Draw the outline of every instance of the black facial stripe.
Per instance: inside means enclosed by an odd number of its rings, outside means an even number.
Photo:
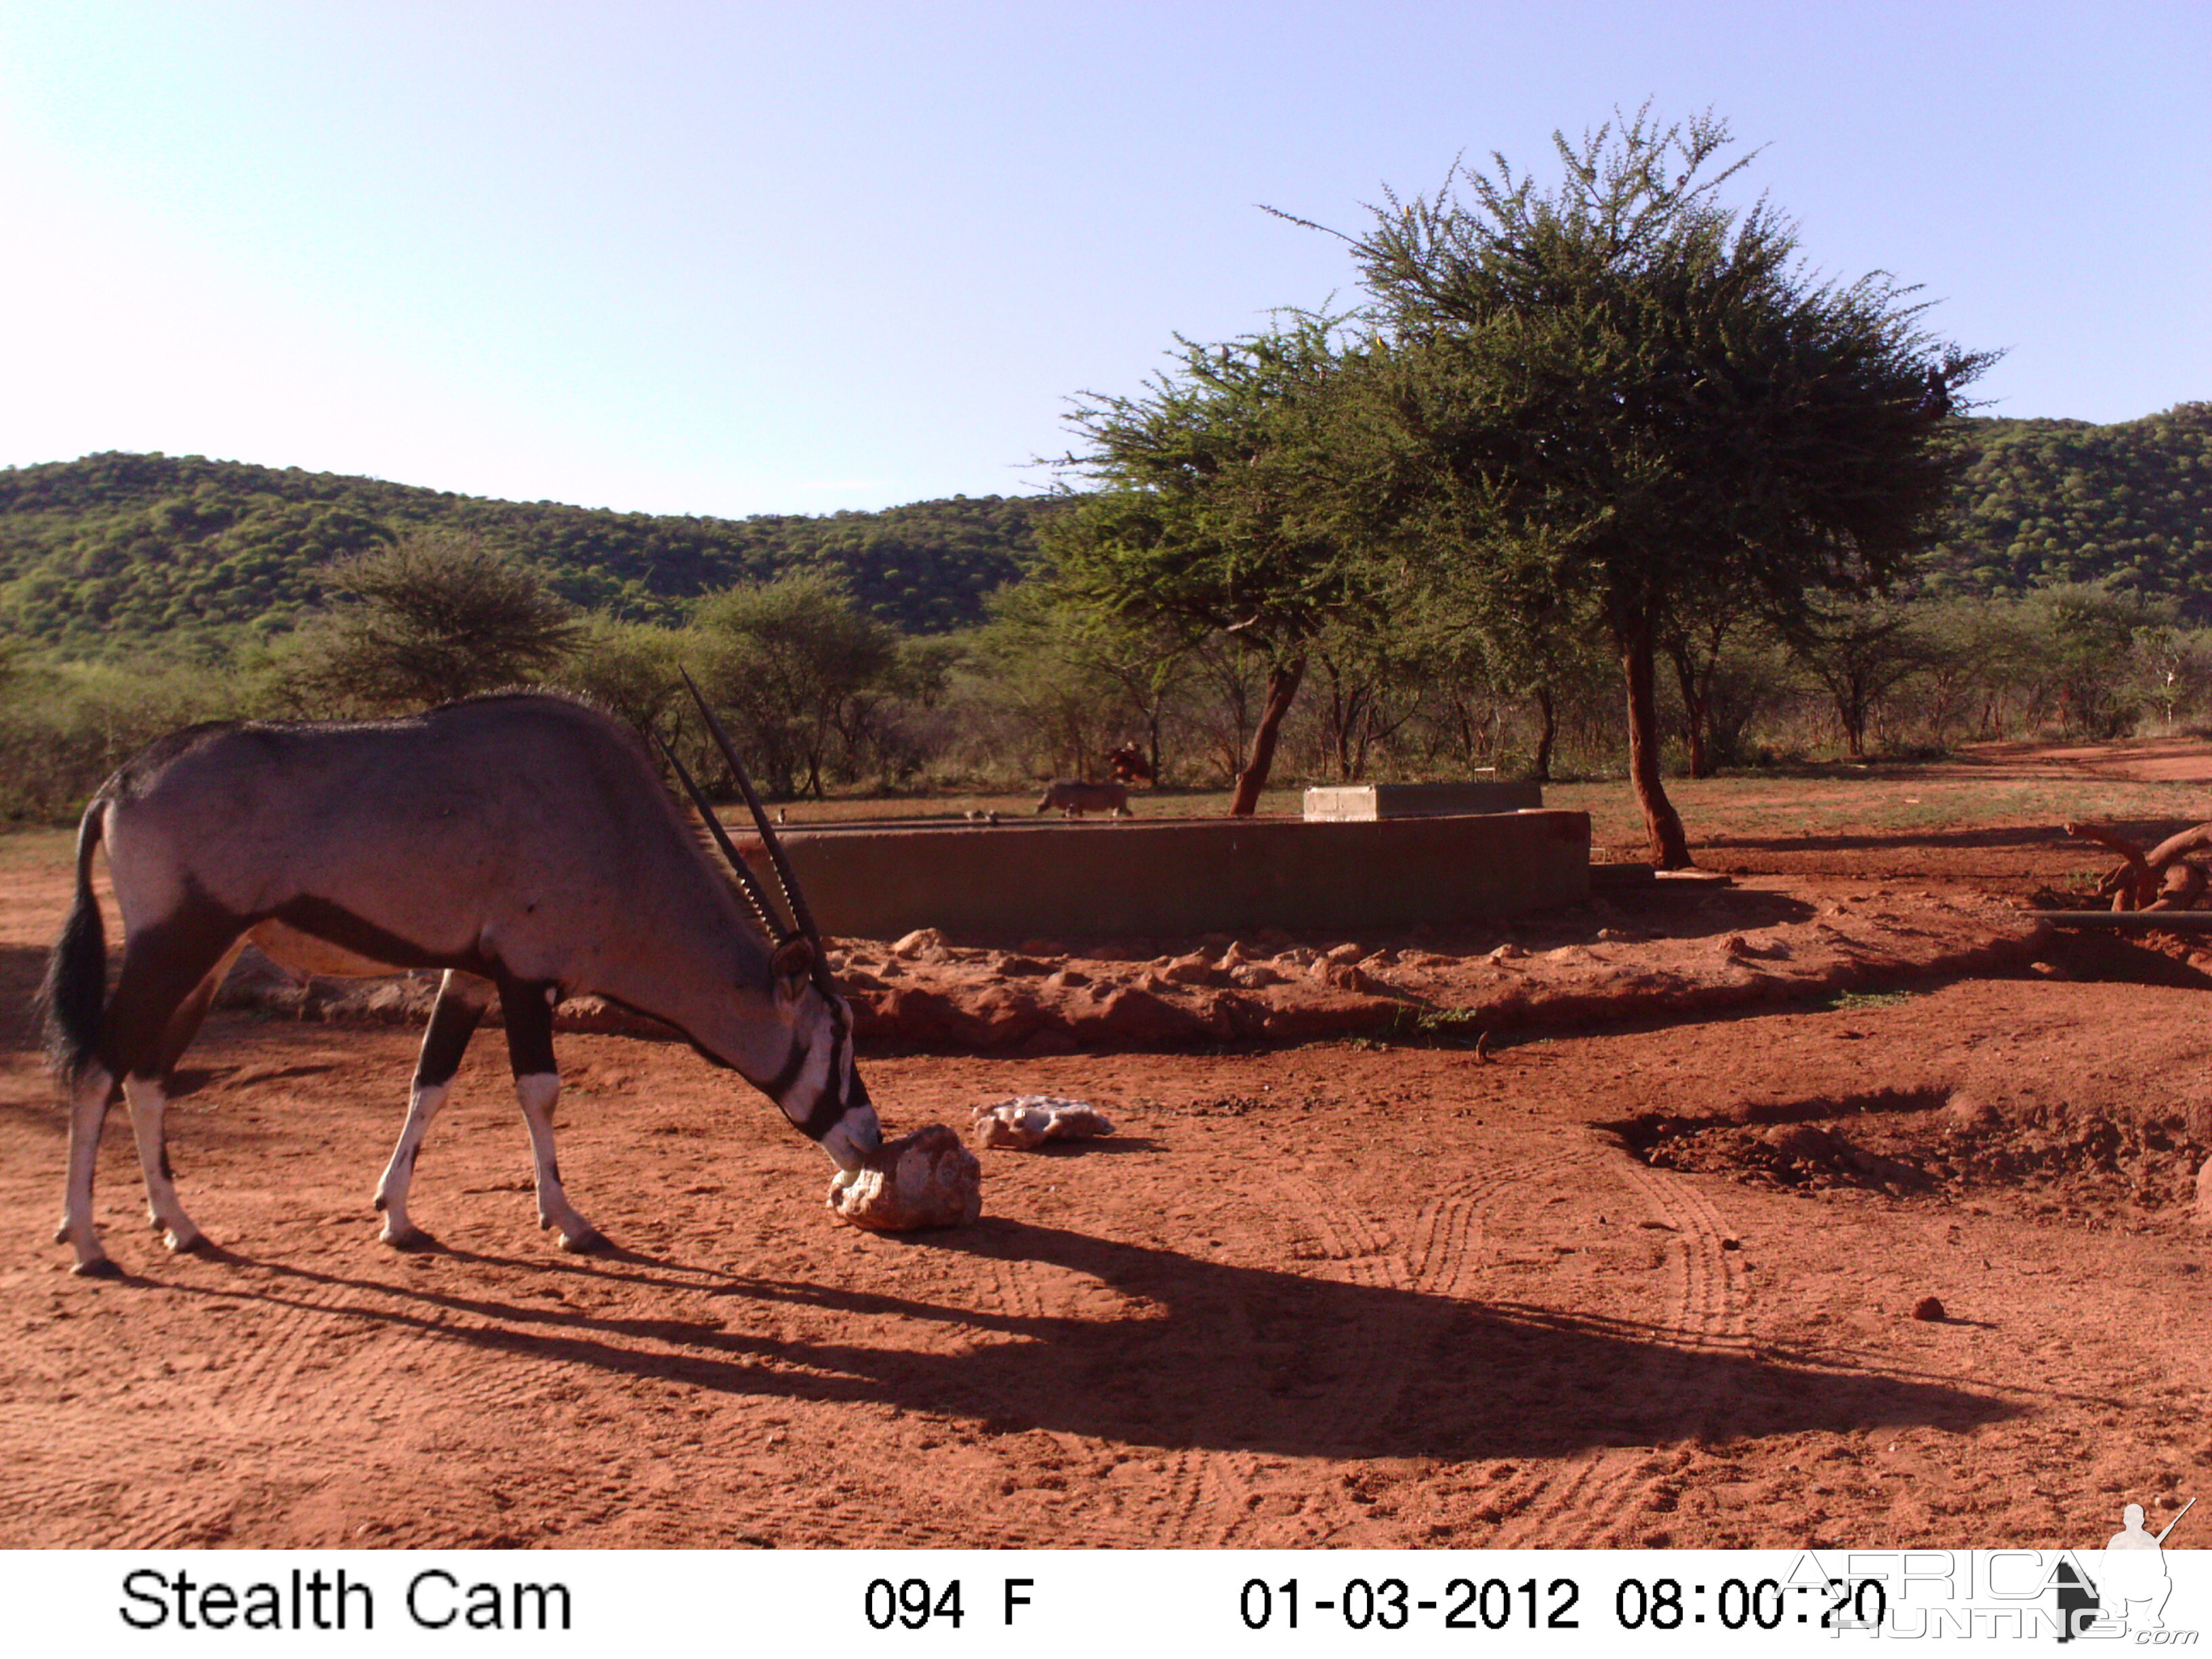
[[[802,1128],[809,1137],[818,1141],[830,1132],[842,1117],[848,1107],[840,1085],[843,1073],[842,1059],[848,1037],[845,1019],[838,1010],[838,1005],[833,1001],[829,1004],[831,1012],[832,1035],[828,1075],[830,1084],[816,1103]]]
[[[818,1142],[835,1127],[844,1114],[844,1105],[836,1093],[825,1092],[817,1101],[805,1123],[801,1126],[803,1133]]]
[[[831,1032],[826,1086],[799,1127],[811,1139],[818,1141],[837,1124],[848,1109],[842,1083],[844,1070],[843,1058],[850,1041],[849,1014],[834,996],[823,997],[830,1017]],[[759,1086],[781,1107],[786,1095],[797,1082],[812,1053],[813,1043],[794,1039],[783,1066],[775,1076]]]
[[[794,1038],[785,1063],[776,1074],[762,1086],[766,1093],[781,1106],[784,1096],[796,1082],[811,1052],[811,1046]]]

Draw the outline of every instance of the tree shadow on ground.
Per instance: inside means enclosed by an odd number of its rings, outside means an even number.
[[[495,1287],[467,1290],[345,1277],[231,1255],[218,1259],[258,1272],[254,1282],[173,1284],[173,1292],[270,1304],[356,1329],[362,1320],[455,1345],[754,1398],[874,1405],[963,1415],[1000,1433],[1041,1429],[1161,1449],[1243,1449],[1297,1456],[1484,1458],[1563,1455],[1589,1448],[1924,1424],[1957,1431],[2012,1414],[2013,1406],[1939,1378],[1846,1368],[1629,1323],[1210,1261],[1055,1228],[991,1218],[970,1229],[903,1240],[908,1248],[970,1259],[988,1286],[1023,1279],[1039,1313],[1010,1313],[817,1284],[737,1276],[628,1250],[604,1260],[522,1263],[453,1251],[444,1260],[471,1277],[528,1266],[536,1279],[552,1271],[663,1292],[670,1315],[641,1318],[510,1298]],[[781,1340],[747,1332],[746,1303],[870,1321],[874,1333],[863,1341]]]
[[[1818,914],[1814,904],[1789,894],[1727,888],[1695,890],[1656,884],[1649,889],[1631,889],[1601,895],[1611,908],[1671,939],[1692,939],[1809,922]],[[1545,932],[1548,920],[1540,914],[1527,919],[1530,931]],[[1592,919],[1582,930],[1585,938],[1601,925],[1602,917]]]
[[[44,1042],[35,1000],[45,974],[48,953],[45,948],[13,945],[0,945],[0,1048],[36,1049]]]
[[[1792,833],[1765,836],[1718,835],[1698,840],[1696,851],[1789,853],[1921,849],[1990,850],[1994,849],[2079,850],[2089,860],[2111,856],[2066,836],[2057,824],[1949,830],[1901,829],[1893,831],[1826,834]],[[2117,823],[2112,827],[2127,836],[2142,835],[2142,826]],[[2151,835],[2154,841],[2166,831],[2155,829]]]
[[[2198,989],[2212,988],[2212,975],[2182,957],[2172,955],[2133,939],[2105,932],[2060,930],[2041,955],[2059,964],[2075,980]],[[2202,948],[2204,935],[2191,935],[2189,943]]]

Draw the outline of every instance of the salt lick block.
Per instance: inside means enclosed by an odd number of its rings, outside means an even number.
[[[972,1224],[980,1217],[981,1165],[951,1127],[933,1124],[882,1146],[855,1171],[842,1171],[832,1182],[827,1205],[839,1221],[872,1231],[894,1231]]]
[[[1006,1147],[1030,1151],[1049,1140],[1080,1139],[1110,1134],[1114,1126],[1094,1107],[1084,1102],[1047,1096],[1023,1096],[994,1105],[977,1106],[973,1112],[973,1125],[977,1144],[986,1148]]]

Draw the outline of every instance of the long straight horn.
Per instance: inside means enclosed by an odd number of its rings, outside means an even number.
[[[823,947],[821,937],[759,798],[731,742],[687,669],[678,669],[709,731],[721,750],[754,820],[798,930],[815,944],[818,953]]]
[[[670,763],[696,808],[708,830],[738,879],[750,906],[771,944],[781,945],[789,935],[776,919],[764,889],[731,841],[705,794],[678,758],[672,748],[654,732],[653,739]]]

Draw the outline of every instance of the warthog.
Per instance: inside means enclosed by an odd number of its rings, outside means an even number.
[[[1133,817],[1128,805],[1128,791],[1122,784],[1062,780],[1048,784],[1036,809],[1039,814],[1057,806],[1069,817],[1079,817],[1087,811],[1105,811],[1113,816]]]

